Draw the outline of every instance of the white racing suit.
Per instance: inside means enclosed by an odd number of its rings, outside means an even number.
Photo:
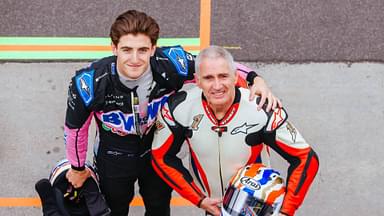
[[[302,202],[318,170],[318,156],[299,133],[295,127],[287,121],[287,114],[282,107],[268,113],[264,110],[257,111],[257,102],[259,99],[249,102],[249,90],[236,88],[235,100],[223,119],[217,120],[203,95],[201,89],[195,87],[185,91],[181,91],[170,97],[167,103],[166,102],[158,116],[156,124],[157,129],[152,148],[152,164],[158,174],[174,189],[182,196],[197,206],[199,206],[204,197],[222,198],[230,178],[241,168],[248,164],[264,162],[260,153],[270,147],[291,164],[288,168],[286,194],[280,212],[289,215],[293,215]],[[184,167],[181,160],[177,155],[185,144],[189,150],[189,168]]]

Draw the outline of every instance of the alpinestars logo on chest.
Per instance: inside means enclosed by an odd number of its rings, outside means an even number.
[[[234,135],[240,133],[247,134],[249,129],[250,129],[260,124],[252,124],[248,125],[245,121],[245,123],[238,127],[236,127],[231,131],[231,135]]]

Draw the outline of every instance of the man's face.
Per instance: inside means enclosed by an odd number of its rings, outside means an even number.
[[[212,109],[216,109],[225,108],[229,108],[233,102],[235,95],[235,85],[237,81],[237,77],[234,72],[230,71],[228,63],[222,58],[215,58],[217,59],[209,58],[204,58],[200,64],[200,72],[196,77],[198,86],[202,89],[203,93]]]
[[[113,43],[112,46],[113,52],[117,57],[117,67],[118,71],[127,77],[131,79],[137,79],[148,69],[150,61],[150,57],[154,54],[156,46],[152,45],[151,41],[149,37],[143,34],[138,34],[136,35],[130,34],[121,37],[116,47]]]

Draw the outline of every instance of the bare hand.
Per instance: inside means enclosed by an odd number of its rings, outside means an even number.
[[[205,198],[204,198],[200,205],[200,209],[201,208],[205,210],[211,214],[215,216],[220,216],[221,212],[219,206],[219,205],[221,202],[221,200],[220,199],[216,199],[207,197]]]
[[[282,103],[281,102],[272,92],[263,79],[259,76],[258,76],[254,78],[254,84],[250,87],[250,91],[251,91],[249,100],[251,101],[255,98],[255,94],[261,96],[261,99],[258,105],[257,110],[261,110],[266,101],[266,99],[268,99],[268,103],[266,109],[267,113],[268,112],[272,109],[273,110],[277,107],[282,107]]]
[[[71,184],[72,184],[74,188],[78,188],[82,187],[82,186],[87,179],[87,178],[91,176],[89,169],[87,167],[86,169],[82,171],[78,171],[71,168],[71,169],[68,170],[66,174],[66,177]]]

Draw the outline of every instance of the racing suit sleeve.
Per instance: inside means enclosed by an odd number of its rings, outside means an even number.
[[[155,136],[152,147],[152,164],[154,169],[161,178],[177,192],[183,197],[199,207],[201,202],[206,197],[195,184],[191,175],[187,169],[183,165],[181,159],[177,157],[177,155],[186,139],[186,128],[175,121],[169,109],[167,102],[158,115],[156,125],[157,129],[155,133]]]
[[[263,132],[263,142],[273,149],[289,163],[286,182],[287,182],[286,192],[280,212],[290,216],[294,214],[297,209],[301,205],[308,190],[317,173],[319,165],[319,161],[316,153],[304,139],[295,127],[290,122],[286,121],[272,132]]]
[[[254,71],[246,66],[239,63],[236,63],[236,68],[237,68],[236,72],[238,75],[239,76],[236,86],[246,88],[249,86],[253,85],[254,78],[258,76],[258,74]]]
[[[67,104],[65,123],[64,130],[65,145],[66,151],[66,156],[70,163],[72,168],[80,171],[85,169],[85,163],[87,151],[88,141],[88,131],[89,127],[92,117],[91,112],[87,109],[85,105],[82,97],[79,93],[79,89],[76,82],[76,77],[73,77],[69,85]]]

